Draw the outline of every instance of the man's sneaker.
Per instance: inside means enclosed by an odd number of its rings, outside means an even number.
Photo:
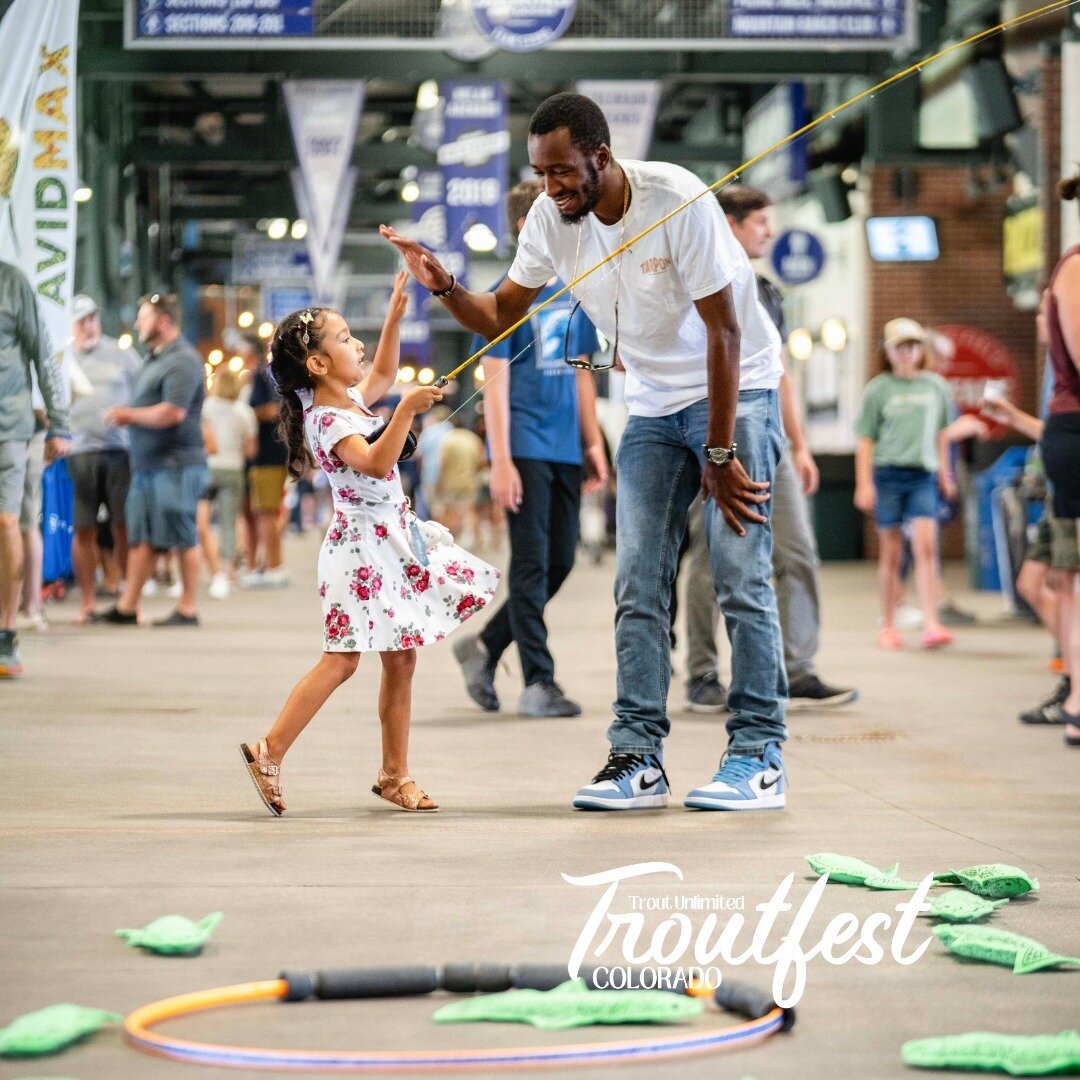
[[[20,676],[23,672],[18,646],[18,635],[12,630],[0,630],[0,678],[12,678]]]
[[[726,691],[714,671],[705,675],[689,680],[686,689],[686,709],[692,712],[720,712],[725,711],[727,704]]]
[[[939,618],[942,624],[948,627],[964,627],[976,625],[978,621],[977,615],[959,607],[951,601],[947,601],[939,607]]]
[[[224,599],[228,597],[230,593],[230,582],[228,577],[224,572],[219,572],[212,577],[208,590],[208,595],[214,599]]]
[[[491,662],[486,648],[476,635],[459,637],[453,644],[453,654],[462,670],[467,692],[472,700],[482,709],[489,712],[497,712],[501,706],[494,686],[495,667]]]
[[[286,588],[290,583],[290,578],[286,571],[281,567],[277,567],[264,570],[262,577],[262,587],[267,588]]]
[[[827,685],[813,672],[790,678],[789,687],[789,712],[824,707],[837,707],[852,703],[859,698],[858,690],[853,688],[841,688]]]
[[[786,802],[786,776],[779,745],[770,742],[761,756],[725,754],[719,770],[710,783],[690,791],[684,800],[684,806],[695,809],[736,811],[783,808]]]
[[[579,789],[572,802],[575,808],[590,810],[629,810],[667,807],[669,784],[659,756],[654,754],[644,755],[611,751],[607,763],[589,784]]]
[[[1068,675],[1062,677],[1054,691],[1048,698],[1034,708],[1021,712],[1018,716],[1019,722],[1027,724],[1047,724],[1060,725],[1066,722],[1062,707],[1063,702],[1067,699],[1071,690],[1071,681]]]
[[[179,599],[182,594],[182,582],[178,579],[169,585],[164,594],[169,598],[174,599]]]
[[[581,706],[567,698],[561,688],[555,682],[537,682],[526,687],[519,698],[517,711],[519,716],[536,718],[557,717],[575,717],[581,714]]]

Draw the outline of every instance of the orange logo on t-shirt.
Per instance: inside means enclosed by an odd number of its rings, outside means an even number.
[[[645,274],[658,274],[667,270],[673,262],[670,258],[662,257],[652,257],[641,263],[641,271]]]

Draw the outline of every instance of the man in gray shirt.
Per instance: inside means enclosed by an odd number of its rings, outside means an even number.
[[[201,428],[201,413],[205,392],[203,358],[180,334],[179,305],[176,296],[156,294],[141,300],[134,328],[150,353],[137,374],[130,405],[106,408],[104,416],[107,423],[129,429],[132,474],[126,509],[126,523],[130,548],[124,593],[115,606],[95,617],[100,621],[130,626],[138,622],[142,588],[151,573],[155,552],[178,550],[182,589],[177,608],[154,626],[198,626],[194,599],[199,575],[199,552],[196,522],[197,504],[209,480]]]
[[[44,325],[41,321],[32,285],[18,268],[0,260],[0,678],[13,677],[23,673],[14,626],[22,587],[24,552],[20,523],[29,445],[35,425],[31,401],[34,371],[49,420],[44,453],[47,462],[67,454],[69,419],[66,396]]]
[[[107,508],[115,555],[122,574],[126,568],[127,548],[125,509],[130,479],[128,440],[124,430],[106,422],[105,413],[108,408],[130,403],[141,359],[131,348],[121,348],[115,339],[103,335],[97,303],[89,295],[76,295],[72,305],[72,359],[84,378],[74,381],[71,414],[72,445],[67,467],[74,486],[74,521],[73,562],[82,602],[82,621],[90,621],[94,612],[95,573],[100,554],[97,541],[98,513],[103,504]]]

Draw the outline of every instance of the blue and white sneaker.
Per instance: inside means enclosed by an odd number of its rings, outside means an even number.
[[[607,763],[589,784],[579,789],[573,800],[573,807],[581,809],[606,810],[629,810],[667,807],[669,784],[659,756],[652,754],[644,755],[611,751]]]
[[[725,754],[719,770],[710,783],[690,791],[684,800],[684,807],[709,810],[730,810],[734,811],[784,808],[786,801],[786,773],[778,743],[769,743],[761,756]]]

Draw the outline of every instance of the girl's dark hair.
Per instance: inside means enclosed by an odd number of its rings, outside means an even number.
[[[1062,179],[1059,183],[1059,195],[1062,200],[1068,201],[1080,199],[1080,171],[1072,177]]]
[[[572,92],[561,92],[550,97],[541,104],[531,118],[529,130],[530,135],[543,135],[563,127],[567,127],[571,142],[583,155],[590,156],[603,144],[610,145],[611,139],[608,123],[600,107],[588,97]]]
[[[306,360],[321,344],[327,308],[313,307],[291,313],[278,324],[270,345],[271,372],[281,399],[281,405],[278,432],[288,449],[287,471],[296,479],[301,479],[313,462],[304,438],[303,409],[297,390],[314,390],[315,384],[306,366]]]

